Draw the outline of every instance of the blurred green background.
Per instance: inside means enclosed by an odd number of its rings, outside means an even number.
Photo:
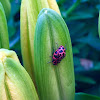
[[[70,34],[73,48],[74,64],[75,74],[75,78],[76,86],[75,84],[76,92],[82,92],[95,95],[98,96],[100,96],[100,39],[98,35],[98,13],[100,9],[100,0],[57,0],[62,16],[66,22],[69,29]],[[11,12],[10,16],[8,20],[8,25],[10,44],[10,49],[15,50],[22,64],[21,50],[20,45],[20,10],[21,0],[10,0],[11,4]],[[66,55],[67,57],[67,54]]]

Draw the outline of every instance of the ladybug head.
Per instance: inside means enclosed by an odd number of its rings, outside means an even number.
[[[57,65],[58,63],[56,59],[53,59],[52,63],[53,61],[53,65]]]

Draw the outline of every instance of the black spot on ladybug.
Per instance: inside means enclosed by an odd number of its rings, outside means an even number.
[[[57,54],[57,51],[54,53]]]
[[[61,49],[60,47],[59,49]]]
[[[64,58],[64,54],[63,52],[63,56]]]
[[[56,55],[53,56],[56,58],[58,58],[58,56]]]
[[[65,50],[64,51],[65,53]]]
[[[64,49],[64,47],[61,48]]]
[[[58,52],[62,53],[64,51],[61,50]]]

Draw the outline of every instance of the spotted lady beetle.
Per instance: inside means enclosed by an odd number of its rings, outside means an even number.
[[[52,59],[53,66],[54,65],[58,65],[56,64],[60,63],[60,61],[64,58],[66,54],[65,50],[67,49],[63,48],[65,47],[61,45],[54,53]]]

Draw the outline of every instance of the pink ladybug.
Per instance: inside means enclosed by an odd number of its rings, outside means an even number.
[[[61,45],[54,53],[52,59],[53,65],[58,65],[56,64],[60,63],[60,61],[64,58],[66,54],[65,50],[67,49],[63,48],[65,47]]]

